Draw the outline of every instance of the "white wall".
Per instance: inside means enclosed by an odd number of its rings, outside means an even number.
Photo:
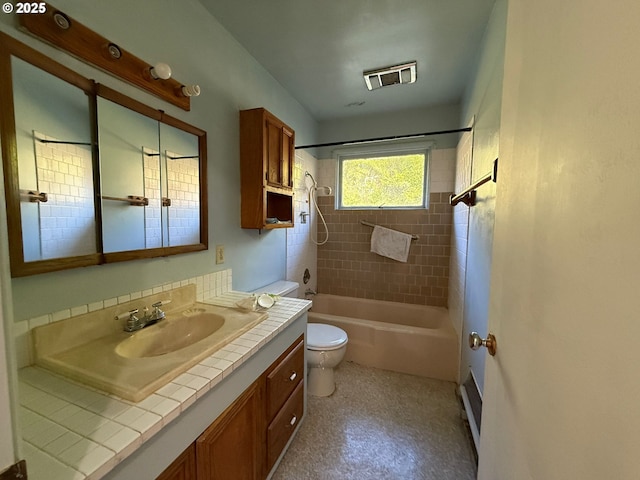
[[[317,213],[310,200],[308,187],[312,185],[312,180],[305,177],[305,172],[309,172],[317,181],[317,160],[310,154],[304,150],[296,150],[296,154],[294,170],[294,219],[295,225],[293,229],[287,229],[287,268],[286,279],[300,283],[298,297],[304,298],[305,289],[317,290],[317,246],[310,240],[316,238]],[[305,269],[309,270],[311,276],[307,284],[303,281]],[[300,215],[303,211],[309,214],[306,218],[306,223],[302,223]]]
[[[491,290],[490,325],[498,340],[498,354],[487,361],[479,472],[479,480],[638,479],[640,470],[640,376],[638,370],[640,232],[638,205],[640,98],[640,55],[636,54],[640,39],[640,4],[635,0],[604,2],[597,0],[509,0],[500,139],[500,176],[497,187]]]
[[[449,272],[449,291],[448,304],[449,314],[460,339],[462,335],[466,277],[467,251],[469,224],[469,207],[463,203],[460,203],[453,208],[453,221],[451,237],[451,252]],[[473,132],[465,132],[461,137],[456,150],[455,177],[454,192],[461,192],[471,184],[471,171],[473,148]],[[461,348],[466,348],[466,342],[460,342]],[[463,365],[462,368],[468,369],[468,365]],[[460,378],[460,382],[464,382],[465,378]]]

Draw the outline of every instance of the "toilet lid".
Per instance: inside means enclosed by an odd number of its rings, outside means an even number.
[[[332,350],[340,348],[347,343],[348,339],[346,332],[339,328],[331,325],[314,323],[309,323],[307,326],[307,348],[311,350]]]

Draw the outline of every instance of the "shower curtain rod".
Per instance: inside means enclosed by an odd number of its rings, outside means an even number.
[[[455,133],[468,132],[472,130],[472,127],[465,127],[465,128],[428,132],[422,133],[403,135],[392,136],[372,138],[365,139],[326,143],[300,146],[296,146],[295,149],[303,149],[323,147],[346,145],[389,140],[412,138],[435,135],[439,135]]]

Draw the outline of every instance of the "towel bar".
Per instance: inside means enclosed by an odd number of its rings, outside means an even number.
[[[359,222],[363,225],[368,226],[373,228],[377,226],[377,225],[364,221]],[[412,234],[411,236],[412,240],[418,240],[419,238],[419,236],[418,235],[414,235]]]
[[[461,202],[465,203],[468,206],[474,206],[476,197],[476,189],[490,180],[497,181],[497,171],[498,161],[497,157],[494,161],[492,171],[482,177],[463,191],[456,195],[450,195],[449,202],[451,206],[454,206]]]

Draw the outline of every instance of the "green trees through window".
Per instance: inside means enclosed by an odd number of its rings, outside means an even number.
[[[356,158],[340,157],[341,195],[339,207],[344,208],[426,208],[426,152],[419,153],[399,154],[384,156],[380,155]]]

